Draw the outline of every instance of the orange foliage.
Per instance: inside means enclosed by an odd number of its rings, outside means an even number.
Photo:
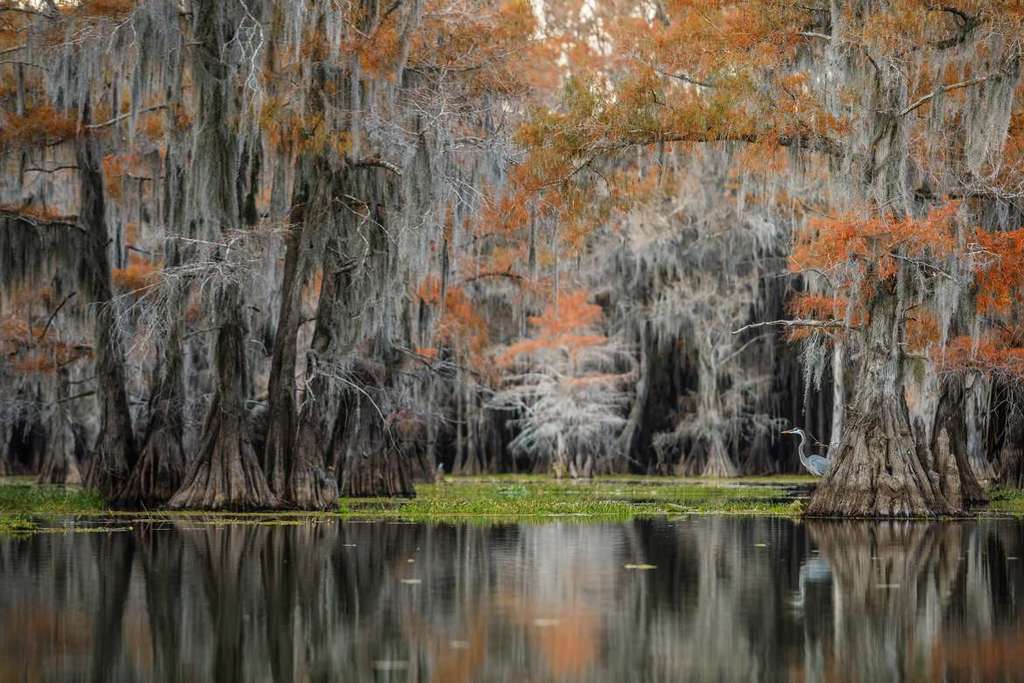
[[[582,349],[601,345],[607,342],[607,337],[590,333],[591,329],[602,321],[603,313],[600,306],[588,303],[589,294],[585,289],[560,295],[555,303],[548,305],[542,315],[529,318],[530,323],[536,328],[536,335],[530,339],[523,340],[509,347],[499,360],[503,363],[508,363],[520,356],[547,349],[564,349],[573,357]]]
[[[35,325],[12,314],[0,319],[0,352],[6,359],[11,369],[19,374],[46,374],[54,372],[59,368],[91,355],[91,348],[84,346],[57,340],[52,326],[48,329],[45,322],[41,320]]]
[[[989,232],[982,230],[976,231],[976,239],[981,249],[991,257],[979,270],[976,275],[978,290],[977,304],[980,312],[1005,314],[1009,312],[1014,302],[1019,302],[1022,288],[1024,288],[1024,228],[1009,232]]]
[[[987,335],[977,340],[967,337],[958,337],[950,341],[946,347],[935,351],[933,355],[938,366],[945,371],[952,372],[967,370],[974,370],[986,373],[993,373],[1024,380],[1024,326]]]
[[[112,269],[111,275],[114,288],[121,293],[131,293],[139,295],[147,288],[155,283],[159,277],[160,265],[134,256],[129,258],[129,266],[119,269]]]
[[[74,118],[59,112],[49,105],[40,105],[28,111],[21,117],[11,114],[5,114],[0,129],[0,147],[18,144],[38,145],[53,144],[73,137],[77,131],[77,124]]]
[[[122,156],[110,154],[104,157],[102,161],[103,175],[105,193],[109,199],[116,201],[123,199],[124,190],[123,185],[123,177],[126,173],[125,166],[125,161]]]
[[[841,297],[831,297],[815,294],[806,293],[795,296],[789,301],[788,307],[792,315],[802,318],[840,318],[844,316],[848,300]]]
[[[922,350],[937,342],[940,338],[937,318],[929,312],[921,310],[917,312],[913,318],[908,319],[906,326],[906,342],[909,349],[914,350]]]
[[[470,299],[460,287],[451,287],[446,291],[444,313],[438,326],[437,335],[441,342],[448,344],[461,353],[467,355],[472,362],[479,363],[482,359],[483,353],[488,343],[488,332],[486,320],[477,312]]]
[[[426,359],[435,360],[438,356],[438,349],[431,347],[417,347],[415,351],[416,354]]]
[[[933,209],[926,217],[919,219],[911,217],[901,219],[890,216],[867,218],[851,215],[843,215],[826,219],[811,219],[797,237],[797,243],[790,258],[790,269],[797,272],[811,268],[828,269],[852,262],[857,262],[862,271],[868,266],[875,268],[876,276],[885,279],[895,275],[898,265],[896,256],[922,256],[928,254],[939,257],[951,255],[956,245],[952,224],[959,206],[955,201]]]
[[[29,223],[38,222],[43,223],[52,222],[74,224],[78,219],[74,216],[68,216],[60,214],[53,210],[43,207],[39,207],[30,205],[18,206],[7,204],[0,204],[0,213],[7,214],[13,217],[20,217]]]
[[[440,302],[441,283],[440,279],[433,275],[425,277],[417,289],[416,296],[424,302],[430,304],[436,304]]]
[[[137,4],[135,0],[81,0],[76,8],[79,14],[85,15],[91,17],[118,19],[123,19],[134,10]]]
[[[152,112],[143,116],[138,124],[138,129],[140,133],[151,140],[161,140],[164,136],[164,116],[160,113]]]

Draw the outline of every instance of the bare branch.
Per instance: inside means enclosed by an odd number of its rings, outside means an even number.
[[[57,307],[53,311],[50,315],[42,331],[36,340],[37,343],[42,342],[46,335],[52,323],[56,316],[69,300],[77,294],[77,291],[73,291],[65,297]]]
[[[901,111],[898,116],[902,117],[905,116],[922,106],[936,97],[937,95],[959,89],[979,84],[990,79],[995,74],[988,74],[988,75],[955,83],[941,87],[930,93],[920,98]]]
[[[780,320],[748,324],[732,332],[732,334],[739,334],[747,330],[771,326],[788,327],[805,327],[821,329],[847,328],[848,327],[844,322],[836,320],[814,320],[797,319],[793,320]]]
[[[349,165],[354,168],[382,168],[389,171],[397,176],[402,177],[402,170],[397,165],[377,157],[371,157],[351,161],[350,160]]]
[[[77,222],[77,216],[56,216],[52,217],[34,214],[23,209],[14,209],[7,207],[0,207],[0,217],[21,221],[36,227],[64,227],[73,228],[83,232],[86,232]]]
[[[86,125],[86,129],[98,129],[113,125],[123,120],[132,116],[133,112],[126,112],[104,122]],[[160,104],[146,107],[135,112],[137,114],[143,114],[169,107],[167,103]]]

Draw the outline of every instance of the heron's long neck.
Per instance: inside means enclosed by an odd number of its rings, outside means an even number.
[[[801,463],[808,467],[809,467],[808,457],[805,451],[807,441],[805,433],[801,432],[800,435],[801,441],[798,449],[798,453]]]

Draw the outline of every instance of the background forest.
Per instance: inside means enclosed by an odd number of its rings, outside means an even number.
[[[794,424],[814,434],[832,461],[808,512],[855,515],[957,514],[982,501],[991,482],[1024,486],[1024,324],[1024,88],[1020,79],[1024,12],[1016,0],[815,0],[801,4],[771,0],[298,0],[0,0],[0,473],[33,473],[44,483],[85,484],[119,505],[209,509],[328,508],[346,496],[409,495],[441,465],[451,473],[537,471],[575,477],[624,472],[722,476],[796,471],[795,443],[777,435]]]

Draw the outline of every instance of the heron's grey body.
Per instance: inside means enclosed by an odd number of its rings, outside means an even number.
[[[828,469],[831,463],[829,459],[816,454],[806,455],[805,450],[807,439],[806,433],[802,429],[797,428],[784,431],[783,434],[798,434],[801,439],[798,449],[798,453],[801,464],[807,471],[816,476],[823,476]]]

